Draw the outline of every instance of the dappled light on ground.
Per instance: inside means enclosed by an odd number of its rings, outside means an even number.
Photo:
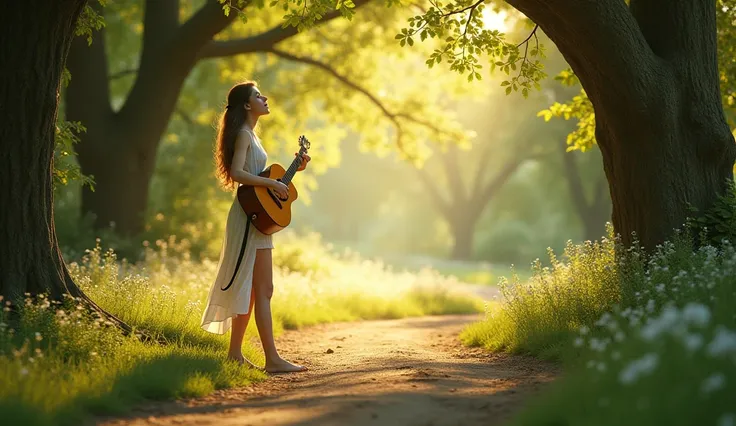
[[[465,348],[457,343],[457,334],[464,325],[478,318],[474,316],[441,316],[388,321],[374,321],[351,324],[346,323],[318,326],[299,333],[287,333],[278,340],[287,356],[310,367],[310,371],[304,374],[273,376],[268,382],[253,387],[219,392],[201,399],[144,407],[128,419],[111,419],[103,425],[182,424],[258,424],[265,422],[276,425],[369,424],[405,425],[412,424],[451,424],[478,425],[501,424],[520,408],[523,400],[538,391],[558,374],[555,367],[533,359],[489,354],[479,350]]]

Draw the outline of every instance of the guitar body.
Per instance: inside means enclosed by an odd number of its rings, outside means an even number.
[[[291,205],[298,197],[298,193],[293,183],[289,181],[288,185],[289,191],[287,199],[280,199],[276,193],[264,186],[239,186],[237,193],[239,202],[244,211],[251,217],[253,225],[263,234],[271,235],[287,227],[291,221]],[[286,170],[278,164],[273,164],[258,175],[268,178],[279,180],[286,174]]]

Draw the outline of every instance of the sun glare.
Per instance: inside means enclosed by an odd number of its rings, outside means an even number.
[[[489,8],[483,9],[483,14],[482,18],[485,29],[492,30],[497,30],[503,32],[507,31],[507,25],[506,20],[508,16],[506,11],[501,11],[497,13]]]

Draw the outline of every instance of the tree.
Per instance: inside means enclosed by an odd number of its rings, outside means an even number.
[[[563,166],[563,171],[574,209],[580,219],[583,230],[583,239],[594,241],[606,235],[606,223],[609,219],[611,214],[611,201],[608,195],[608,187],[604,173],[599,173],[596,179],[586,185],[585,179],[581,176],[581,172],[577,157],[579,153],[563,150],[561,154]]]
[[[492,143],[486,142],[481,149],[482,155],[476,155],[474,167],[474,176],[467,185],[462,178],[470,164],[465,163],[461,165],[458,160],[458,147],[450,144],[445,152],[438,155],[444,170],[447,186],[447,195],[443,196],[436,176],[428,172],[426,168],[418,169],[418,176],[429,193],[434,205],[450,226],[454,238],[453,247],[450,255],[452,259],[461,260],[468,260],[472,258],[473,237],[477,223],[485,209],[503,186],[523,163],[534,156],[531,152],[520,150],[497,171],[491,171],[487,161]]]
[[[428,59],[429,66],[444,60],[461,73],[476,74],[478,62],[476,53],[488,53],[496,67],[514,75],[506,83],[508,92],[520,89],[525,94],[543,78],[539,60],[528,59],[540,55],[540,49],[529,44],[538,27],[553,41],[579,79],[595,112],[595,138],[600,149],[612,199],[612,223],[626,245],[637,239],[648,250],[669,238],[675,229],[683,227],[691,205],[701,211],[707,210],[727,188],[736,156],[734,138],[726,122],[719,88],[718,41],[734,37],[733,1],[698,1],[673,0],[666,5],[649,0],[631,0],[630,4],[617,0],[582,1],[578,0],[508,0],[509,4],[537,24],[527,41],[520,46],[508,45],[500,34],[483,30],[477,17],[484,4],[480,2],[461,1],[438,8],[434,6],[412,20],[411,27],[397,37],[406,40],[428,30],[429,36],[446,39],[446,44]]]
[[[73,46],[69,61],[69,69],[74,77],[65,98],[68,119],[82,122],[87,129],[78,146],[78,157],[83,173],[95,177],[95,190],[84,188],[82,195],[82,209],[95,215],[97,227],[106,227],[113,223],[122,234],[138,234],[142,229],[159,145],[188,77],[196,66],[206,60],[216,58],[225,66],[255,74],[257,63],[259,73],[269,79],[268,88],[287,100],[290,112],[286,130],[297,129],[305,123],[304,111],[315,110],[309,103],[321,103],[323,111],[338,122],[350,121],[345,114],[354,114],[352,125],[375,139],[385,139],[384,126],[371,125],[367,117],[347,104],[358,95],[394,127],[397,144],[410,151],[411,139],[417,131],[410,126],[437,134],[442,117],[435,121],[430,113],[422,117],[430,102],[398,102],[378,96],[372,88],[360,82],[369,81],[376,64],[356,60],[355,51],[368,43],[377,53],[383,44],[374,34],[397,20],[397,13],[387,13],[379,2],[369,11],[369,0],[333,3],[325,1],[311,3],[305,11],[301,6],[286,13],[284,27],[277,9],[269,8],[258,2],[229,2],[206,0],[198,10],[174,0],[147,0],[142,18],[143,29],[140,58],[133,60],[134,68],[109,72],[106,53],[109,43],[105,30],[96,33],[91,47],[80,41]],[[130,91],[122,96],[122,105],[116,110],[112,105],[121,101],[110,95],[110,77],[133,78]],[[318,91],[294,78],[285,85],[274,76],[299,72],[305,81],[322,86]],[[352,16],[359,7],[366,13],[364,23],[333,19],[342,16]],[[262,69],[263,56],[281,61],[281,70],[269,65],[269,74]],[[311,25],[319,25],[314,30],[299,33]],[[235,19],[238,15],[248,19],[246,24]],[[245,55],[252,55],[247,62],[238,59]],[[226,9],[230,7],[228,16],[223,13],[223,2]],[[339,90],[326,90],[334,86],[338,82]],[[341,33],[340,39],[330,37],[335,33]],[[288,8],[291,1],[282,3]],[[329,24],[331,31],[323,30]]]
[[[78,18],[85,8],[86,0],[61,0],[50,2],[30,0],[5,4],[0,20],[0,35],[3,41],[0,53],[3,59],[0,69],[0,102],[4,124],[0,132],[2,148],[0,178],[3,183],[0,193],[0,253],[0,294],[8,298],[17,299],[27,292],[32,294],[47,293],[54,299],[60,299],[65,294],[80,297],[85,297],[70,277],[59,250],[55,231],[53,210],[54,154],[58,100],[65,60],[72,40],[79,31]]]

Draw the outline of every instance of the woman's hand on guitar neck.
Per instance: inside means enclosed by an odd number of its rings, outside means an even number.
[[[302,155],[302,161],[297,170],[298,171],[302,171],[306,169],[307,165],[307,164],[311,159],[311,157],[305,153],[305,154]],[[295,156],[297,156],[300,154],[296,153],[295,152]]]
[[[288,197],[288,186],[279,181],[274,179],[270,179],[270,183],[269,188],[273,190],[280,198],[285,199]]]

